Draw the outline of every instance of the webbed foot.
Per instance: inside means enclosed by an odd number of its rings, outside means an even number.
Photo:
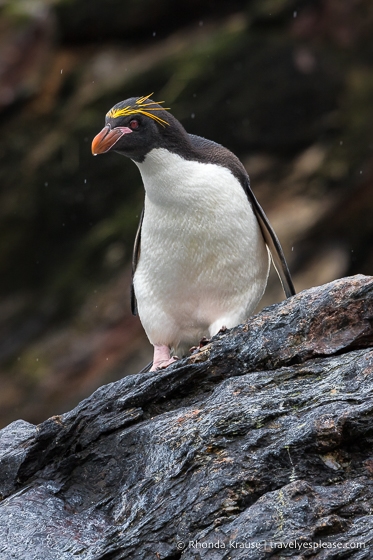
[[[150,371],[155,371],[166,368],[173,363],[178,360],[177,356],[170,357],[170,348],[165,345],[154,345],[154,351],[153,364]]]

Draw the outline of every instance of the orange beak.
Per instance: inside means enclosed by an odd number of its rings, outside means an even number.
[[[94,138],[92,142],[92,154],[96,155],[108,152],[118,141],[124,134],[130,133],[134,132],[130,128],[126,127],[118,127],[111,129],[109,125],[106,125]]]

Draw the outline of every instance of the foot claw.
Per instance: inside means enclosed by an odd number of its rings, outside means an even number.
[[[154,371],[167,368],[171,364],[175,362],[178,359],[177,356],[171,357],[170,354],[170,347],[166,345],[158,344],[154,344],[154,352],[153,363],[152,367],[150,371]]]
[[[176,356],[172,356],[169,360],[164,360],[153,364],[152,369],[149,371],[157,371],[165,369],[170,365],[180,359]]]

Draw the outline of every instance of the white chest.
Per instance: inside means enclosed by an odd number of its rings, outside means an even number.
[[[204,332],[221,316],[229,323],[228,314],[234,315],[234,325],[241,319],[236,315],[241,313],[243,319],[256,305],[264,290],[268,272],[268,254],[254,213],[243,189],[239,182],[228,169],[217,165],[186,160],[164,149],[156,149],[149,153],[143,163],[138,164],[146,190],[144,219],[142,229],[140,258],[135,276],[135,287],[140,317],[151,341],[154,336],[150,334],[157,322],[156,330],[167,330],[165,323],[172,325],[171,330]]]
[[[185,160],[176,154],[171,153],[164,149],[156,149],[149,153],[143,163],[138,164],[142,177],[146,194],[143,235],[153,238],[156,234],[165,235],[164,240],[170,242],[177,241],[169,237],[172,230],[178,233],[183,226],[185,235],[197,233],[201,241],[201,250],[209,250],[205,244],[209,239],[217,241],[217,237],[223,237],[233,231],[238,233],[242,226],[244,236],[250,235],[250,228],[257,229],[256,220],[247,197],[240,183],[227,168],[211,164]]]

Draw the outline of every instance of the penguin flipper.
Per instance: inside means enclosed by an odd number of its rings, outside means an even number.
[[[141,230],[143,221],[144,213],[144,207],[141,213],[139,222],[135,238],[133,251],[132,258],[132,272],[131,295],[131,310],[133,315],[136,316],[138,314],[136,297],[134,287],[134,281],[133,283],[134,276],[137,266],[139,259],[140,254],[141,236]]]
[[[134,276],[137,266],[140,254],[141,236],[141,230],[143,221],[144,213],[144,207],[141,213],[137,230],[135,238],[133,251],[132,258],[132,271],[131,294],[131,310],[133,315],[137,316],[138,312],[137,307],[137,302],[134,288],[134,284],[133,280]],[[139,374],[146,373],[150,371],[153,365],[153,361],[151,361],[138,372]]]
[[[250,186],[249,180],[247,180],[245,187],[245,191],[252,206],[259,223],[264,239],[270,251],[273,264],[281,282],[286,297],[290,297],[296,294],[289,269],[285,257],[282,247],[267,217],[256,198]]]

